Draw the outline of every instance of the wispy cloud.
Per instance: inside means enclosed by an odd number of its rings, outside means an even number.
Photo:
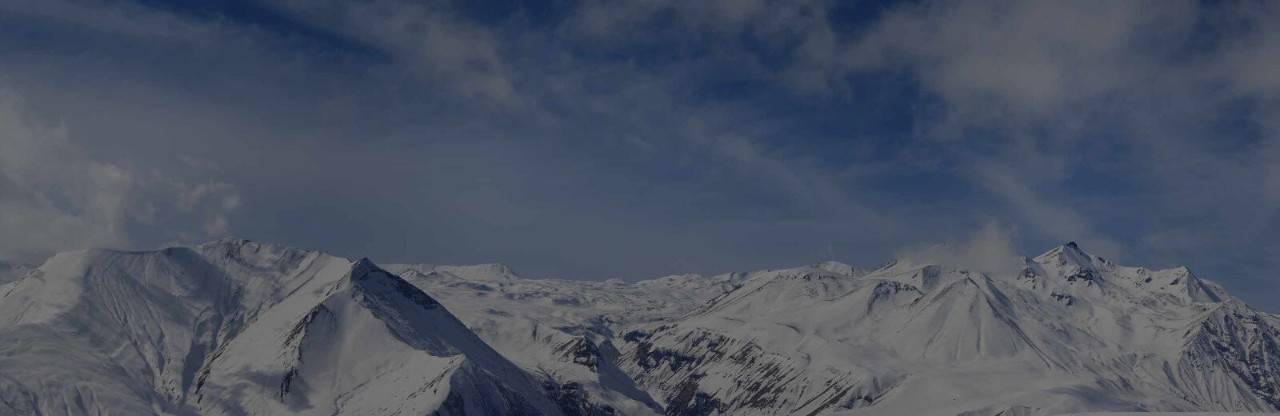
[[[1018,230],[1017,251],[1032,252],[1066,240],[1134,262],[1203,264],[1208,275],[1255,288],[1280,286],[1234,275],[1265,270],[1280,227],[1274,207],[1280,199],[1280,101],[1278,8],[1267,3],[985,1],[872,4],[813,1],[627,1],[505,5],[382,0],[356,3],[281,0],[203,7],[128,2],[31,2],[0,5],[0,81],[27,102],[8,106],[7,136],[58,138],[5,141],[4,156],[30,154],[76,167],[63,172],[4,158],[3,200],[27,219],[67,224],[62,232],[31,229],[34,220],[11,220],[5,234],[38,233],[39,245],[6,239],[7,253],[46,251],[82,245],[144,245],[226,232],[403,261],[458,262],[506,261],[535,274],[640,276],[695,269],[706,272],[813,261],[828,249],[855,262],[879,262],[908,242],[954,239],[993,218]]]
[[[34,261],[52,251],[88,247],[128,247],[133,228],[162,223],[165,228],[188,226],[192,230],[201,230],[200,221],[218,226],[205,226],[203,235],[193,231],[175,231],[172,237],[205,238],[226,233],[226,214],[238,207],[238,195],[234,186],[222,182],[190,186],[172,177],[150,175],[120,164],[99,160],[82,147],[68,140],[65,127],[47,125],[26,112],[21,98],[11,91],[0,90],[0,158],[0,209],[4,214],[0,221],[0,233],[8,237],[0,239],[0,257],[22,261]],[[211,199],[218,200],[213,204],[206,203]]]

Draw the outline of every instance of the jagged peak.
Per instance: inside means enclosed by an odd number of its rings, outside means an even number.
[[[352,264],[348,277],[352,286],[358,290],[363,292],[373,289],[378,290],[378,295],[384,295],[389,292],[398,293],[413,302],[423,306],[433,306],[439,303],[420,289],[396,275],[381,268],[367,258],[361,258]]]
[[[351,278],[356,279],[362,278],[372,272],[382,270],[374,264],[371,260],[366,257],[363,257],[352,264]]]
[[[1080,248],[1076,242],[1072,241],[1068,242],[1052,249],[1032,259],[1037,263],[1043,264],[1052,264],[1058,266],[1077,266],[1081,268],[1089,268],[1093,267],[1097,258]]]

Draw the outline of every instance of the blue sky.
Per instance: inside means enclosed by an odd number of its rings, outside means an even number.
[[[510,2],[306,1],[16,1],[0,6],[0,258],[32,262],[53,251],[89,246],[146,248],[234,235],[392,262],[507,263],[524,275],[576,278],[641,278],[679,272],[716,272],[796,265],[831,258],[870,267],[926,243],[975,241],[994,230],[1018,252],[1032,256],[1068,240],[1123,263],[1161,267],[1185,264],[1254,304],[1280,311],[1280,220],[1280,9],[1273,2],[859,2],[728,0],[689,2],[654,0]]]

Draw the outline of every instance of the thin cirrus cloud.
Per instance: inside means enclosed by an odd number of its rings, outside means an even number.
[[[21,2],[0,5],[0,79],[10,98],[5,117],[41,122],[5,123],[5,156],[33,131],[72,151],[57,162],[75,167],[53,174],[5,157],[2,201],[11,206],[3,234],[37,233],[39,245],[6,237],[0,257],[25,257],[85,245],[151,246],[231,234],[390,260],[442,263],[506,262],[527,274],[593,278],[749,269],[815,261],[829,256],[871,266],[922,242],[960,239],[978,229],[973,245],[1032,254],[1067,240],[1128,263],[1166,266],[1184,264],[1262,302],[1280,286],[1272,280],[1280,173],[1277,7],[1266,3],[1204,4],[1200,2],[692,2],[632,1],[515,4],[380,1],[358,3],[270,1],[218,5],[148,2]],[[36,219],[67,224],[64,231],[23,230]]]

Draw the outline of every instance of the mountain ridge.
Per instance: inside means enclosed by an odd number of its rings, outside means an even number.
[[[0,357],[0,408],[11,414],[78,414],[122,412],[144,414],[564,414],[568,415],[1033,414],[1090,411],[1275,411],[1280,405],[1280,318],[1253,308],[1184,267],[1157,270],[1119,265],[1067,242],[1035,257],[1010,259],[1017,272],[998,273],[914,259],[865,270],[837,262],[708,276],[676,275],[632,282],[523,278],[500,264],[465,266],[376,264],[307,250],[237,239],[225,239],[191,246],[148,251],[87,250],[60,254],[0,287]]]

